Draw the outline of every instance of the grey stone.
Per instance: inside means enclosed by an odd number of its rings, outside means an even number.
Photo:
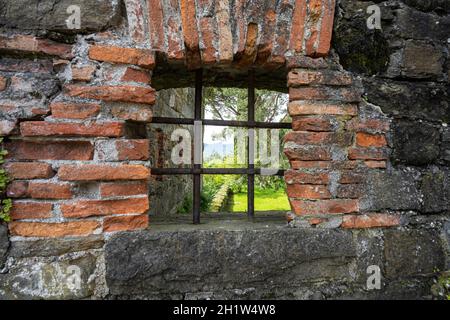
[[[103,30],[111,26],[117,25],[120,20],[120,2],[116,0],[35,0],[0,0],[0,24],[6,27],[24,30],[42,30],[55,31],[63,33],[74,33],[93,32]],[[72,30],[68,28],[66,21],[72,13],[67,13],[67,8],[72,5],[80,6],[81,15],[80,18],[81,28]]]
[[[59,256],[68,253],[84,251],[92,249],[101,249],[104,245],[104,240],[102,235],[93,235],[81,238],[54,238],[48,239],[28,240],[12,241],[9,256],[14,258],[37,257],[42,257]]]
[[[17,259],[9,258],[6,264],[8,272],[4,274],[0,274],[0,299],[80,299],[92,297],[100,285],[102,275],[99,272],[101,261],[99,254],[94,252],[83,252],[57,257],[38,257]]]
[[[223,230],[219,231],[199,230],[174,232],[158,231],[126,233],[114,235],[106,244],[107,281],[111,296],[121,296],[125,295],[145,297],[156,296],[161,297],[200,292],[221,292],[226,289],[236,289],[256,288],[267,294],[266,299],[279,287],[287,286],[299,288],[304,281],[319,280],[336,281],[344,279],[351,279],[349,264],[356,253],[350,232],[336,230],[315,230],[286,228],[254,230]]]
[[[432,125],[422,122],[404,121],[402,120],[394,122],[394,151],[392,156],[395,163],[401,163],[415,165],[423,165],[432,163],[439,157],[440,151],[439,144],[440,138],[440,134],[438,129]]]
[[[6,258],[6,254],[8,250],[9,246],[8,229],[6,225],[1,223],[0,224],[0,267],[2,266]]]
[[[393,279],[406,278],[411,276],[424,275],[430,275],[434,274],[445,267],[445,255],[442,247],[441,240],[437,232],[430,230],[403,230],[391,229],[385,231],[385,248],[384,252],[386,261],[386,278]]]
[[[418,173],[413,171],[395,170],[391,172],[373,172],[367,177],[367,181],[363,198],[361,200],[361,209],[366,211],[397,210],[419,210],[421,207],[421,198],[422,196],[418,187]]]
[[[424,196],[424,201],[422,211],[426,213],[440,213],[447,210],[450,210],[450,171],[445,171],[440,170],[435,172],[428,172],[423,175],[421,181],[421,191]]]
[[[425,42],[413,41],[407,41],[404,50],[403,70],[402,75],[406,77],[422,79],[441,76],[443,74],[444,52],[441,46],[435,46]]]

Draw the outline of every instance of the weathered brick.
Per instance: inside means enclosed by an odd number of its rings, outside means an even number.
[[[362,120],[358,118],[353,118],[353,119],[347,122],[346,125],[346,129],[350,131],[356,131],[370,133],[383,133],[389,131],[390,125],[390,123],[386,120],[372,119]]]
[[[41,121],[29,121],[20,123],[20,128],[22,136],[73,136],[96,137],[118,137],[124,134],[124,124],[119,122],[101,123],[57,123]]]
[[[125,2],[128,23],[128,27],[129,33],[132,39],[137,43],[141,44],[146,43],[145,21],[144,6],[145,2],[133,0],[131,1],[129,0]]]
[[[285,135],[284,139],[284,143],[291,142],[295,143],[299,145],[306,145],[329,144],[333,144],[343,146],[349,146],[352,142],[353,135],[349,133],[320,132],[299,132],[293,131]]]
[[[346,184],[344,185],[340,185],[337,190],[337,196],[338,198],[351,199],[357,199],[363,196],[364,191],[363,187],[359,184]]]
[[[339,183],[344,184],[357,184],[365,182],[366,174],[367,173],[355,171],[342,171],[341,175],[338,181]]]
[[[137,82],[141,83],[150,84],[151,82],[151,77],[148,71],[145,71],[134,68],[128,67],[123,75],[121,79],[121,81],[128,82]]]
[[[96,67],[92,65],[87,65],[85,66],[72,66],[71,70],[72,76],[72,80],[88,82],[92,80]]]
[[[291,170],[287,170],[284,177],[287,184],[304,184],[321,185],[325,185],[329,183],[329,177],[327,173],[308,173]]]
[[[301,101],[293,101],[289,103],[288,109],[290,116],[311,115],[348,115],[353,116],[357,115],[358,110],[357,105],[351,104],[318,104]]]
[[[201,67],[201,60],[199,44],[199,38],[197,25],[198,25],[196,17],[196,5],[195,1],[185,0],[180,0],[179,4],[180,6],[183,35],[184,40],[186,49],[186,60],[188,69],[193,70],[197,69]]]
[[[344,228],[366,228],[387,227],[399,226],[401,221],[399,216],[395,215],[384,214],[378,213],[373,214],[357,215],[345,215],[343,218],[343,222],[341,226]]]
[[[351,75],[342,72],[330,71],[313,71],[297,69],[293,69],[288,74],[288,87],[298,87],[308,85],[318,85],[316,84],[326,85],[343,86],[352,84],[352,79]]]
[[[95,117],[99,114],[101,107],[99,104],[89,103],[82,103],[60,102],[55,102],[50,105],[52,117],[59,119],[86,119],[90,118]]]
[[[149,202],[147,197],[143,198],[134,198],[114,200],[79,200],[71,204],[64,204],[60,205],[63,216],[67,218],[81,218],[95,216],[102,216],[120,214],[141,214],[146,213],[149,208]]]
[[[151,46],[154,51],[160,51],[158,52],[164,51],[164,42],[165,42],[164,38],[165,36],[164,27],[162,2],[159,0],[148,0],[149,31],[150,37]]]
[[[219,40],[219,63],[230,63],[233,59],[233,41],[230,20],[230,8],[228,0],[216,0],[215,10]]]
[[[28,182],[26,181],[12,181],[12,182],[8,184],[7,191],[7,196],[11,198],[23,198],[28,196]]]
[[[5,144],[6,148],[9,151],[8,158],[18,160],[89,160],[93,159],[94,151],[94,147],[91,142],[83,141],[50,141],[42,142],[28,141],[14,140]]]
[[[54,174],[51,165],[46,163],[28,162],[16,162],[12,163],[8,163],[5,168],[8,173],[9,177],[13,179],[44,179],[51,178]]]
[[[301,161],[295,160],[297,161],[292,161],[290,162],[292,169],[298,170],[299,169],[308,169],[312,168],[313,169],[326,169],[331,167],[331,161]]]
[[[306,131],[325,132],[334,131],[334,125],[330,119],[314,117],[294,117],[292,123],[292,129],[295,131]]]
[[[319,42],[314,56],[318,56],[320,57],[328,55],[330,48],[332,36],[334,19],[335,13],[335,7],[336,5],[335,0],[331,0],[327,1],[323,1],[323,13],[321,22]]]
[[[143,195],[147,195],[149,190],[148,189],[148,182],[133,182],[117,183],[113,182],[111,183],[100,183],[100,193],[101,197],[109,197],[124,196]]]
[[[58,175],[61,180],[72,181],[82,181],[105,180],[147,180],[150,176],[150,170],[144,166],[140,165],[120,165],[116,166],[108,165],[87,165],[62,165],[58,171]]]
[[[358,146],[363,147],[383,147],[387,145],[387,141],[385,136],[383,135],[375,134],[377,135],[359,132],[356,135],[356,142]]]
[[[118,105],[114,105],[111,109],[111,114],[115,117],[122,120],[130,120],[138,122],[151,122],[153,117],[152,109],[145,105],[129,106]]]
[[[126,231],[131,230],[144,229],[148,227],[149,223],[149,216],[146,214],[142,215],[120,216],[105,217],[103,224],[103,232],[109,232]]]
[[[286,57],[287,67],[288,71],[289,70],[297,68],[314,69],[325,69],[329,67],[327,61],[323,58],[315,58],[302,55],[294,55]],[[301,0],[296,0],[299,1],[303,1]]]
[[[33,219],[44,219],[52,217],[52,213],[53,205],[52,203],[38,202],[22,202],[14,201],[13,206],[10,213],[12,220]]]
[[[287,156],[289,160],[293,160],[310,161],[320,160],[322,161],[331,160],[331,153],[329,148],[316,146],[299,146],[293,147],[289,146],[285,146],[284,151],[285,155]]]
[[[74,85],[67,85],[65,88],[65,93],[73,97],[77,97],[89,99],[94,99],[115,102],[125,102],[149,104],[151,105],[155,103],[156,98],[154,89],[150,87],[132,86],[127,85],[113,86],[96,86]]]
[[[150,155],[149,146],[149,141],[146,139],[135,139],[131,140],[100,140],[96,142],[96,150],[97,154],[96,158],[103,161],[114,161],[137,160],[148,160]]]
[[[315,199],[330,199],[331,195],[326,186],[320,185],[312,185],[292,184],[288,184],[287,187],[287,194],[289,198]]]
[[[245,43],[244,50],[241,55],[235,58],[237,64],[242,67],[246,67],[253,64],[255,62],[257,54],[258,31],[258,25],[254,23],[250,23],[247,27],[247,34]]]
[[[348,152],[349,152],[349,159],[352,160],[386,160],[387,158],[387,151],[386,149],[376,148],[350,148]]]
[[[72,194],[71,185],[66,183],[37,182],[30,182],[28,188],[28,193],[31,198],[38,199],[68,199],[72,198]]]
[[[298,215],[330,214],[336,214],[353,213],[359,211],[359,205],[357,200],[338,199],[324,200],[311,201],[295,200],[290,199],[291,206],[293,207],[294,212]]]
[[[387,162],[385,161],[365,161],[364,163],[368,168],[375,169],[385,169],[387,166]]]
[[[302,0],[296,0],[294,9],[293,14],[291,30],[290,35],[290,43],[289,48],[297,53],[303,52],[303,44],[305,31],[305,27],[307,8],[307,2]]]
[[[141,67],[146,68],[152,69],[155,65],[155,61],[154,56],[151,50],[130,48],[125,48],[112,46],[108,46],[92,45],[89,50],[89,58],[93,60],[116,63],[129,64],[137,65]]]
[[[96,221],[72,221],[74,222],[56,223],[48,223],[26,222],[13,222],[9,224],[10,235],[28,237],[48,237],[52,238],[70,236],[85,236],[94,233],[97,229],[101,227],[100,223]]]
[[[267,8],[265,14],[263,28],[262,33],[258,42],[258,47],[257,56],[255,64],[260,65],[265,65],[268,61],[272,52],[275,43],[273,35],[273,31],[275,28],[277,19],[276,8]]]
[[[0,36],[0,49],[4,50],[13,51],[22,51],[31,53],[48,55],[53,56],[58,56],[65,59],[70,59],[73,57],[72,50],[72,46],[70,45],[58,43],[50,40],[44,39],[39,39],[32,36],[26,35],[14,35],[16,36],[8,37]]]
[[[355,89],[341,88],[337,89],[328,87],[290,87],[289,90],[289,97],[290,101],[301,100],[314,100],[318,101],[323,100],[330,100],[348,103],[361,102],[361,93]]]
[[[308,26],[308,31],[305,35],[305,47],[306,55],[311,56],[317,56],[316,49],[320,31],[320,27],[319,20],[323,13],[323,2],[325,1],[319,0],[308,0],[308,17],[315,17],[313,21]]]
[[[6,120],[0,120],[0,136],[6,136],[8,135],[15,129],[16,125],[16,121]]]
[[[4,91],[6,89],[7,83],[7,78],[2,76],[0,76],[0,91]]]

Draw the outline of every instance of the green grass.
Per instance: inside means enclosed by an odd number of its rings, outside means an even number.
[[[255,189],[255,211],[289,211],[290,207],[288,199],[286,194],[284,190],[280,189],[279,190]],[[247,193],[237,193],[232,195],[231,202],[231,212],[245,212],[247,209]]]

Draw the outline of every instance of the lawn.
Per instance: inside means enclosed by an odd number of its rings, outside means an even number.
[[[255,189],[255,211],[289,211],[290,207],[288,199],[285,191],[281,189],[277,190]],[[247,193],[237,193],[232,195],[231,200],[231,212],[245,212],[247,209]]]

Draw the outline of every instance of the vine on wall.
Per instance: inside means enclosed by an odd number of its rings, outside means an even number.
[[[3,138],[0,137],[0,221],[10,222],[10,217],[9,213],[12,206],[12,200],[6,197],[6,189],[9,179],[5,170],[1,167],[4,162],[4,158],[7,154],[7,151],[3,149],[3,144],[2,146]]]

